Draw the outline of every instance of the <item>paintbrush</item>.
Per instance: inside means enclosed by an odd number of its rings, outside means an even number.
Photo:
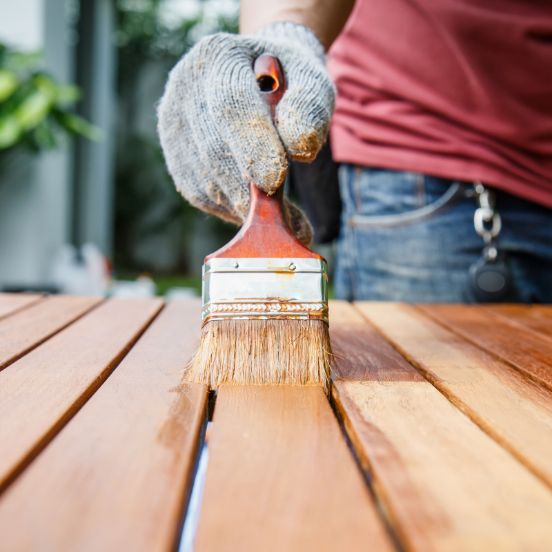
[[[187,369],[186,380],[208,384],[212,389],[223,383],[248,384],[320,384],[328,388],[331,350],[328,330],[327,265],[323,257],[304,246],[294,235],[285,218],[283,207],[284,190],[282,185],[271,197],[251,182],[251,202],[247,218],[237,235],[225,246],[205,258],[203,269],[202,294],[202,329],[199,347]],[[286,89],[283,71],[277,58],[265,53],[255,60],[254,69],[260,93],[270,108],[274,120],[276,106]]]

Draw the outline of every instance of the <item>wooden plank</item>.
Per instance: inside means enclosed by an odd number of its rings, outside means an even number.
[[[526,305],[519,305],[510,304],[506,305],[496,305],[480,307],[510,322],[540,333],[548,338],[552,338],[552,307],[548,306]]]
[[[0,373],[0,486],[3,490],[17,474],[45,445],[88,399],[107,377],[161,307],[161,301],[154,299],[131,300],[115,299],[103,304],[38,347]]]
[[[195,550],[281,551],[390,550],[389,540],[377,515],[366,486],[348,449],[323,391],[318,387],[262,387],[221,386],[218,393],[212,429],[208,442],[208,462],[203,502],[201,510]]]
[[[420,305],[419,308],[428,316],[470,341],[484,350],[493,354],[509,363],[526,376],[552,391],[552,342],[544,338],[532,331],[510,325],[497,317],[490,317],[486,311],[461,305]]]
[[[0,293],[0,319],[29,306],[41,300],[43,296],[36,294],[12,293]]]
[[[200,306],[198,301],[174,301],[160,314],[106,382],[7,491],[0,502],[0,531],[4,548],[11,550],[131,550],[135,551],[168,550],[174,547],[191,478],[196,450],[206,410],[207,388],[199,385],[181,385],[182,371],[197,342]]]
[[[360,307],[365,315],[420,372],[449,399],[490,435],[508,450],[552,488],[552,439],[547,439],[546,435],[552,435],[552,394],[546,389],[530,381],[508,364],[489,354],[420,313],[415,307],[395,304],[368,304]]]
[[[101,298],[67,296],[55,296],[45,299],[0,321],[0,370],[4,368],[84,314],[100,302]]]
[[[541,305],[532,305],[532,311],[539,314],[538,315],[539,317],[549,319],[547,320],[552,320],[552,305],[548,304],[543,304]]]
[[[418,551],[545,550],[552,538],[552,494],[546,486],[497,443],[487,435],[428,382],[371,326],[350,305],[334,304],[331,313],[333,326],[341,326],[343,333],[334,340],[335,349],[344,353],[354,348],[356,361],[364,367],[364,378],[355,370],[352,381],[347,381],[347,366],[342,359],[337,360],[340,379],[334,383],[334,397],[352,442],[362,462],[373,478],[375,490],[404,548]],[[368,355],[364,359],[357,343],[368,343],[372,351],[382,350],[382,356]],[[369,311],[372,305],[365,305],[364,310]]]

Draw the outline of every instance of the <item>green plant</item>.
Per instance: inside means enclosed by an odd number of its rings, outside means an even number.
[[[0,152],[23,145],[34,151],[57,148],[59,141],[59,136],[64,134],[82,136],[91,139],[98,139],[99,131],[82,118],[72,112],[71,108],[81,96],[78,87],[59,83],[47,73],[39,69],[40,57],[37,53],[21,53],[0,43]]]

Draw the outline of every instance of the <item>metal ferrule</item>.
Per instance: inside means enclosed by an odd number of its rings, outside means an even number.
[[[328,322],[328,313],[327,284],[328,280],[327,265],[324,259],[281,258],[215,258],[206,262],[203,267],[202,298],[203,305],[202,314],[203,324],[212,320],[237,319],[316,319]]]

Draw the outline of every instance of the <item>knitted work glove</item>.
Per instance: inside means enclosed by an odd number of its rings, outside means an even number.
[[[325,141],[334,103],[334,89],[325,68],[323,47],[308,28],[291,23],[281,22],[270,25],[253,36],[217,34],[204,38],[181,59],[171,72],[158,109],[158,132],[168,168],[178,190],[194,206],[228,221],[241,225],[249,209],[249,184],[252,180],[269,195],[283,184],[287,171],[287,156],[302,161],[312,161]],[[276,108],[276,128],[272,120],[269,109],[260,95],[252,68],[254,60],[263,53],[269,53],[278,57],[285,73],[287,90]],[[305,216],[299,208],[286,200],[284,207],[289,223],[301,241],[308,244],[312,238],[312,230]]]

